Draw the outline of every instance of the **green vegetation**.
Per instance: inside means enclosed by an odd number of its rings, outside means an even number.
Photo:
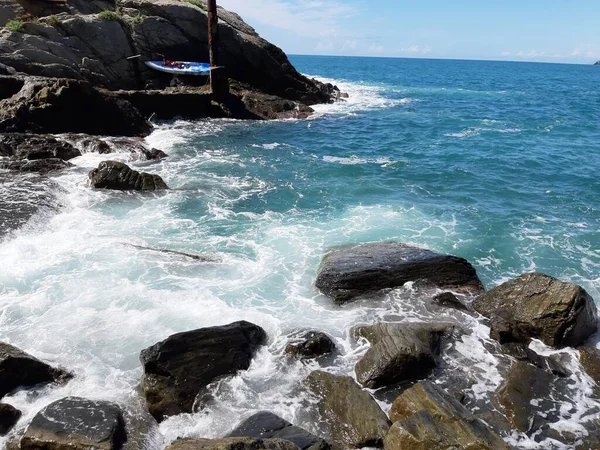
[[[200,0],[184,0],[187,2],[191,4],[200,8],[205,11],[207,10],[206,7],[205,3]]]
[[[138,13],[138,14],[130,18],[130,22],[131,24],[135,24],[139,23],[143,21],[145,17],[142,13]]]
[[[23,32],[24,24],[21,20],[9,20],[5,25],[5,27],[9,30],[13,32]]]
[[[51,15],[46,18],[46,22],[50,25],[54,27],[56,27],[60,25],[61,23],[60,19],[55,15]]]
[[[106,21],[114,20],[115,21],[121,21],[123,20],[122,15],[117,12],[110,10],[101,11],[98,15],[99,18]]]

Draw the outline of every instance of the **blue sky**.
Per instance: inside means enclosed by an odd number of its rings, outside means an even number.
[[[264,37],[291,54],[307,54],[442,58],[591,63],[600,60],[600,0],[348,0],[216,0],[219,5],[238,13]]]

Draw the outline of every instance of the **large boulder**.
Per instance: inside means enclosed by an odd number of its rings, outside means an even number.
[[[76,157],[81,156],[81,152],[68,142],[60,140],[53,136],[49,135],[42,135],[18,133],[4,133],[0,135],[0,156],[11,157],[17,159],[37,160],[41,159],[54,158],[67,161]]]
[[[437,450],[460,449],[485,450],[507,450],[511,448],[502,439],[483,422],[475,417],[460,403],[453,397],[434,384],[427,382],[420,382],[407,390],[394,401],[390,414],[393,424],[385,438],[384,446],[386,450]]]
[[[271,438],[284,439],[292,442],[302,450],[327,450],[332,447],[324,440],[299,427],[295,426],[289,422],[274,414],[266,411],[262,411],[253,415],[241,423],[230,433],[228,437],[247,437],[264,439]]]
[[[373,389],[403,381],[416,380],[425,378],[436,365],[436,359],[440,352],[442,338],[449,336],[456,330],[456,325],[445,323],[438,324],[420,323],[380,323],[372,326],[361,326],[353,328],[351,333],[355,339],[361,337],[366,339],[371,343],[371,347],[356,365],[355,370],[358,381],[364,386]]]
[[[54,402],[44,408],[33,418],[21,440],[21,450],[86,450],[90,449],[103,450],[118,450],[126,440],[126,436],[122,414],[120,408],[116,405],[108,402],[91,400],[75,397],[67,397]]]
[[[231,437],[233,438],[211,439],[178,439],[166,448],[166,450],[298,450],[298,448],[293,442],[286,440],[273,438],[269,439],[260,439],[245,437]]]
[[[285,351],[288,354],[303,359],[318,358],[327,355],[331,355],[335,350],[335,344],[331,338],[324,333],[316,331],[308,331],[299,336],[295,336],[289,339],[292,341],[286,346]]]
[[[318,405],[319,411],[331,435],[332,443],[336,446],[344,448],[381,447],[390,424],[386,415],[368,392],[364,391],[356,384],[352,378],[344,376],[338,376],[322,371],[313,371],[306,380],[309,388],[318,399]]]
[[[140,172],[133,170],[124,163],[116,161],[104,161],[99,164],[98,168],[92,170],[89,174],[90,185],[94,188],[101,189],[126,190],[130,190],[151,191],[168,189],[168,187],[161,177],[155,174],[151,174],[144,172]]]
[[[552,277],[539,273],[529,273],[506,282],[477,298],[473,305],[476,311],[490,319],[491,325],[490,336],[501,343],[514,342],[528,342],[533,338],[539,339],[548,345],[554,347],[579,346],[589,337],[597,331],[597,309],[591,296],[580,286],[570,283],[562,282]]]
[[[39,20],[25,23],[21,33],[0,28],[0,63],[14,68],[20,72],[35,75],[81,79],[109,89],[137,89],[152,85],[161,88],[170,82],[170,75],[148,69],[143,62],[162,58],[161,54],[171,59],[194,61],[208,61],[206,2],[201,0],[201,6],[180,0],[121,0],[116,12],[114,2],[96,0],[92,2],[80,0],[70,1],[67,8],[49,7],[38,1],[4,0],[0,12],[0,21],[5,6],[6,16],[4,23],[10,17],[31,15]],[[235,13],[219,8],[217,65],[225,66],[225,76],[246,84],[256,90],[309,104],[329,101],[334,97],[331,87],[307,78],[296,71],[282,50],[263,39]],[[141,58],[131,59],[126,58],[140,54]],[[98,13],[112,10],[112,14]]]
[[[19,388],[27,388],[38,384],[65,381],[73,377],[72,375],[61,369],[52,367],[36,358],[9,344],[0,342],[0,398],[13,391]]]
[[[21,417],[22,412],[8,404],[0,403],[0,436],[4,436],[11,430]]]
[[[176,334],[142,351],[140,358],[144,368],[143,388],[150,413],[160,422],[166,417],[186,412],[192,412],[198,394],[210,383],[222,377],[248,368],[257,349],[266,342],[266,332],[258,326],[241,320],[228,325],[205,328]]]
[[[384,289],[400,287],[408,282],[423,280],[445,289],[453,289],[479,293],[484,290],[475,270],[467,260],[454,256],[437,254],[428,250],[393,242],[378,242],[337,247],[328,252],[323,259],[315,285],[326,295],[332,297],[335,303],[344,304],[359,296]]]
[[[146,135],[150,133],[152,127],[129,102],[103,93],[96,89],[89,82],[66,79],[38,78],[32,77],[26,79],[20,91],[13,96],[0,101],[0,132],[66,133],[71,132],[98,135],[118,135],[131,136]]]

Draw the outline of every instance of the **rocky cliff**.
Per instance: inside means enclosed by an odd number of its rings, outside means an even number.
[[[51,77],[62,77],[88,81],[97,86],[113,90],[120,89],[163,88],[170,80],[170,75],[148,70],[143,61],[165,57],[175,60],[208,61],[206,0],[70,0],[67,6],[54,5],[34,0],[0,0],[0,56],[0,63],[27,74]],[[225,66],[225,72],[228,77],[261,92],[309,104],[330,102],[332,91],[321,84],[299,74],[291,64],[282,50],[263,39],[235,13],[219,8],[219,65]],[[126,59],[135,55],[141,55],[136,59]]]

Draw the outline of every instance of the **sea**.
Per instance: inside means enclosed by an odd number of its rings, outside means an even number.
[[[526,272],[538,271],[582,286],[600,302],[600,68],[592,66],[512,62],[301,56],[289,57],[299,72],[336,85],[349,96],[345,101],[315,106],[313,115],[305,120],[252,121],[212,120],[159,122],[146,142],[170,155],[160,162],[135,161],[127,151],[109,155],[137,169],[159,174],[172,189],[161,193],[134,193],[90,189],[86,174],[108,156],[88,153],[71,161],[76,166],[52,178],[61,207],[44,211],[0,241],[0,339],[77,375],[65,385],[18,392],[3,399],[24,411],[18,431],[44,406],[67,395],[107,400],[126,405],[137,402],[142,372],[139,351],[175,333],[244,319],[265,328],[270,340],[256,355],[249,370],[212,385],[214,401],[204,411],[168,418],[146,448],[159,450],[178,437],[221,437],[252,413],[266,409],[314,432],[324,434],[311,414],[315,404],[302,387],[304,378],[320,364],[290,360],[283,351],[291,336],[301,330],[321,330],[333,338],[340,352],[323,370],[352,377],[354,365],[369,345],[349,339],[350,327],[386,320],[417,321],[432,319],[416,305],[418,294],[411,283],[375,299],[336,306],[313,286],[323,254],[336,245],[377,241],[397,241],[463,257],[473,264],[487,289]],[[436,314],[462,320],[471,331],[456,341],[447,368],[471,380],[467,393],[485,400],[501,385],[500,360],[490,351],[489,328],[481,321],[450,311]],[[600,418],[590,378],[574,368],[573,385],[577,387],[567,407],[559,407],[551,428],[585,437],[584,421]],[[540,442],[519,432],[505,438],[516,448],[571,448],[551,439]],[[138,246],[204,255],[207,261],[142,249]],[[384,411],[390,408],[390,399],[377,398]],[[539,352],[549,354],[555,351],[536,343]]]

